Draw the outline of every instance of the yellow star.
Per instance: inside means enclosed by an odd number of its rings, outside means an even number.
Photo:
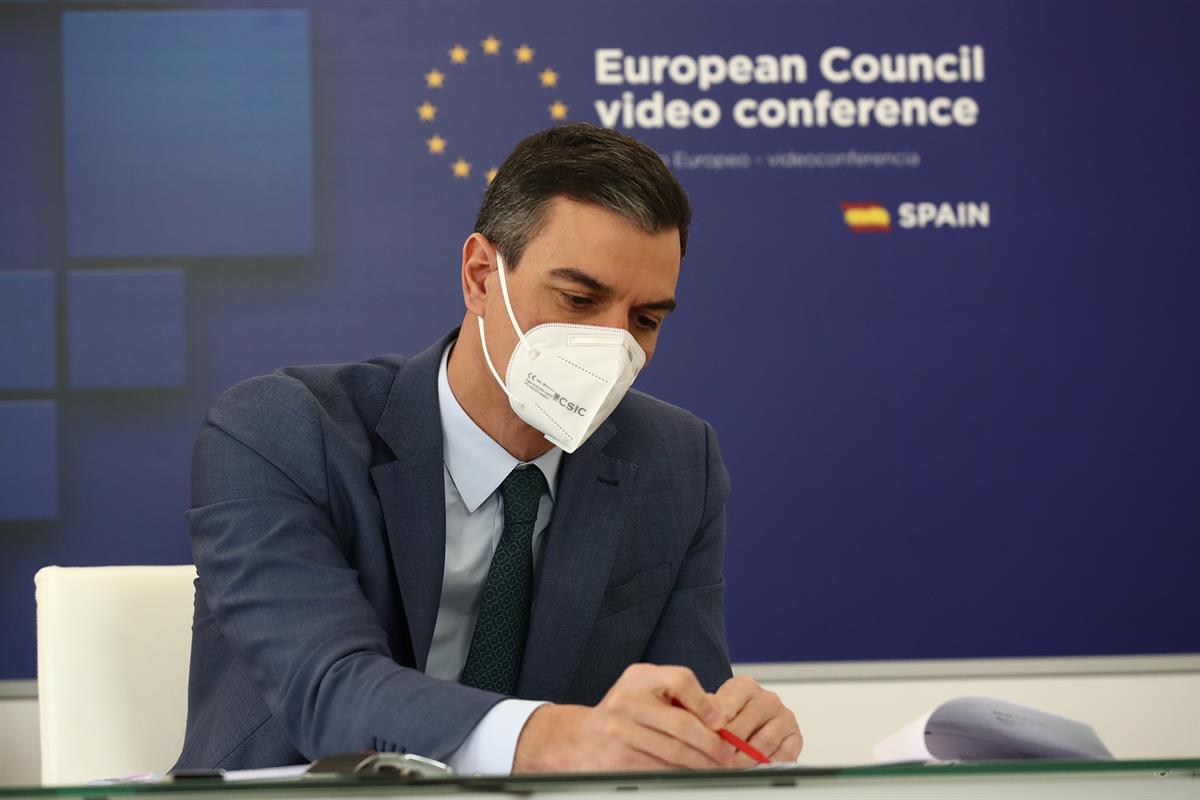
[[[432,138],[426,140],[429,154],[444,154],[447,145],[447,141],[436,133]]]
[[[464,178],[468,177],[470,173],[471,165],[460,157],[459,159],[452,164],[452,168],[455,178]]]
[[[542,87],[547,88],[556,87],[558,82],[559,75],[552,69],[548,67],[539,74],[540,81]]]
[[[469,53],[467,49],[460,44],[456,44],[448,51],[453,64],[462,64],[466,63]]]
[[[569,108],[561,101],[555,101],[549,108],[550,115],[552,119],[559,120],[566,119]]]
[[[424,76],[427,84],[427,88],[442,88],[445,80],[445,75],[435,68]]]
[[[501,48],[501,41],[493,35],[489,35],[486,39],[481,42],[482,47],[485,55],[499,55]]]
[[[534,55],[534,50],[526,44],[522,44],[515,50],[516,58],[518,63],[531,63]]]
[[[422,105],[417,108],[419,119],[423,122],[430,122],[434,120],[437,112],[437,108],[426,100]]]
[[[485,176],[487,183],[490,184],[495,178],[498,172],[498,170],[495,166],[486,171]]]

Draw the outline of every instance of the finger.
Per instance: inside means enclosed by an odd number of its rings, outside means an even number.
[[[790,712],[782,708],[782,713],[767,721],[747,742],[768,758],[773,760],[773,756],[779,749],[784,740],[793,733],[798,733],[798,729]]]
[[[726,727],[733,733],[746,741],[750,741],[753,736],[763,725],[781,712],[786,711],[776,694],[760,689],[734,718],[730,720]]]
[[[725,768],[729,764],[716,761],[687,742],[667,734],[656,728],[634,722],[623,734],[624,741],[627,746],[659,759],[671,766],[699,770]],[[700,726],[701,730],[711,735],[716,735]],[[678,712],[690,716],[687,712]]]
[[[796,761],[803,747],[803,735],[797,730],[787,735],[776,751],[767,757],[773,762],[792,762]]]
[[[748,755],[735,748],[735,752],[731,766],[734,769],[740,769],[757,766],[759,762]]]
[[[689,710],[672,706],[646,704],[635,709],[633,716],[635,722],[685,745],[694,750],[708,762],[710,767],[725,767],[731,763],[731,749],[718,734],[706,726]]]
[[[716,697],[729,719],[733,719],[757,693],[761,688],[756,681],[748,676],[743,675],[730,678],[716,691]]]
[[[723,727],[727,721],[726,714],[713,696],[708,694],[701,685],[692,671],[684,667],[665,666],[655,671],[668,699],[674,699],[714,730]]]

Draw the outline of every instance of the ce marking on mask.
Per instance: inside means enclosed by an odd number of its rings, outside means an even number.
[[[583,417],[588,415],[587,409],[568,399],[556,391],[534,373],[529,371],[526,376],[524,383],[530,389],[544,399],[550,400],[570,413]]]

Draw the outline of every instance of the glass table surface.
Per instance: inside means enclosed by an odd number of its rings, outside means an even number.
[[[588,791],[740,789],[852,783],[861,788],[880,781],[899,786],[907,782],[956,782],[966,779],[1003,781],[1015,779],[1090,778],[1094,780],[1131,779],[1166,779],[1185,796],[1200,797],[1200,758],[1188,759],[1091,761],[1028,760],[938,764],[903,764],[821,768],[807,767],[773,767],[711,772],[647,772],[496,776],[455,776],[413,779],[351,775],[255,781],[225,781],[220,778],[192,778],[156,783],[113,783],[71,786],[0,787],[0,798],[99,798],[180,795],[207,793],[214,796],[323,798],[354,795],[363,797],[444,794],[522,794]]]

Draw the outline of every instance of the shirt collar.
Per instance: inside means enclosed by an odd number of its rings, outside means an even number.
[[[449,385],[447,367],[449,354],[454,345],[453,340],[443,351],[438,377],[438,397],[443,433],[444,464],[469,513],[473,513],[501,484],[515,467],[525,464],[533,464],[543,472],[553,501],[556,491],[556,478],[564,451],[555,445],[546,453],[528,462],[521,462],[510,454],[482,430],[462,408]]]

